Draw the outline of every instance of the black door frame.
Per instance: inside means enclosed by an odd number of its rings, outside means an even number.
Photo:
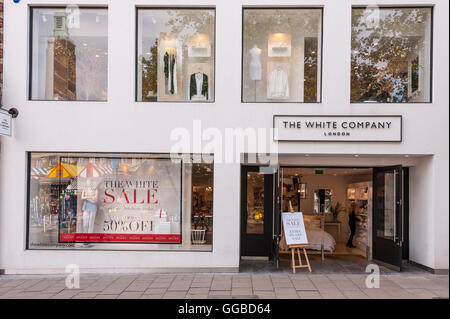
[[[269,259],[273,259],[273,248],[272,250],[273,240],[274,210],[274,182],[275,174],[271,174],[267,172],[262,172],[261,169],[265,166],[259,166],[241,165],[241,188],[240,229],[240,256],[268,257]],[[264,173],[264,234],[246,234],[247,218],[247,172],[260,172]]]
[[[402,254],[403,260],[409,261],[409,204],[409,167],[403,167],[403,230],[402,234],[403,236],[402,243],[403,241]]]
[[[282,195],[281,176],[281,170],[278,164],[275,169],[274,176],[274,185],[273,216],[273,231],[272,246],[272,250],[273,260],[276,268],[279,269],[279,244],[281,240],[281,213],[282,209],[281,204],[282,204],[281,199]]]
[[[404,192],[403,181],[403,168],[400,164],[395,166],[377,167],[373,169],[373,192],[372,235],[372,258],[377,261],[390,268],[400,271],[402,270],[403,252],[403,242],[404,238],[403,233],[404,224],[403,199]],[[393,240],[377,236],[377,234],[378,206],[377,195],[378,181],[375,175],[387,172],[393,172],[395,177],[394,184],[395,190],[394,199],[395,203],[394,222],[394,235]]]

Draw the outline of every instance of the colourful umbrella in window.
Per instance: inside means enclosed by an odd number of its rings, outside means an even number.
[[[51,169],[47,176],[49,178],[72,178],[77,176],[79,171],[80,171],[80,167],[76,165],[72,164],[64,163],[59,163],[58,165]]]
[[[90,163],[83,168],[78,175],[78,177],[88,178],[95,177],[100,177],[104,174],[99,168],[97,165]]]

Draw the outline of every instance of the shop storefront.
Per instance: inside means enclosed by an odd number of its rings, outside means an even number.
[[[363,261],[374,260],[401,269],[406,260],[435,272],[448,272],[448,38],[448,2],[437,0],[396,4],[388,0],[372,5],[365,1],[280,2],[266,1],[193,1],[189,3],[160,1],[157,8],[141,0],[127,1],[105,0],[75,4],[53,1],[5,2],[4,80],[3,105],[20,109],[20,116],[13,120],[11,137],[1,137],[0,178],[0,270],[5,273],[64,273],[66,265],[78,264],[84,272],[169,272],[173,271],[238,272],[242,259],[261,259],[276,265],[287,252],[281,222],[282,213],[303,211],[311,252],[326,261],[337,256],[354,255]]]

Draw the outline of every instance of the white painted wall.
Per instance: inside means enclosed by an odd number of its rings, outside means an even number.
[[[347,166],[398,164],[418,165],[412,170],[411,189],[416,208],[412,208],[411,229],[411,259],[432,268],[448,269],[448,198],[449,186],[448,117],[449,113],[448,76],[448,20],[449,3],[445,0],[396,0],[396,4],[434,5],[433,82],[433,103],[407,104],[350,104],[350,51],[351,5],[371,4],[373,0],[323,1],[289,0],[276,1],[276,5],[324,6],[322,104],[241,104],[241,5],[275,5],[274,0],[189,0],[161,0],[154,4],[175,6],[190,5],[216,5],[216,90],[215,103],[199,104],[171,103],[134,103],[135,87],[135,5],[150,5],[147,0],[79,0],[78,4],[107,5],[109,9],[109,37],[108,102],[48,102],[27,100],[28,55],[28,4],[64,4],[72,2],[65,0],[28,0],[15,4],[11,1],[4,3],[4,73],[3,106],[8,107],[16,106],[21,114],[14,120],[13,137],[1,137],[0,180],[0,269],[38,272],[47,269],[61,272],[66,264],[77,263],[84,268],[106,268],[125,271],[137,267],[237,267],[239,263],[239,164],[216,165],[214,188],[214,252],[155,252],[25,251],[26,177],[25,151],[169,152],[171,144],[169,138],[172,128],[183,127],[192,130],[192,119],[201,119],[203,127],[216,127],[222,130],[227,127],[271,127],[273,114],[363,114],[403,115],[404,141],[400,143],[283,143],[278,146],[282,154],[313,154],[311,158],[285,157],[286,163],[300,164],[305,161],[315,165],[322,163]],[[434,155],[425,160],[420,158],[404,158],[403,154]],[[378,0],[378,4],[394,4],[393,0]],[[354,158],[355,153],[369,155]]]
[[[426,200],[422,194],[427,194],[434,197],[435,184],[433,185],[434,174],[433,167],[433,157],[426,157],[415,166],[410,168],[410,254],[410,258],[420,264],[427,264],[428,261],[436,259],[434,248],[436,244],[436,239],[431,236],[426,236],[426,234],[432,234],[434,227],[434,220],[428,216],[437,214],[436,207],[436,201],[432,201]],[[437,242],[440,246],[442,243]]]

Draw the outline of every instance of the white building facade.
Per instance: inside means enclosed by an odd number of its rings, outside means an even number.
[[[449,212],[448,203],[449,183],[448,2],[439,0],[374,1],[253,1],[183,1],[105,0],[72,2],[63,0],[4,2],[3,108],[17,107],[20,116],[13,120],[12,136],[1,136],[0,175],[0,268],[3,273],[63,273],[68,264],[78,264],[84,272],[185,271],[238,271],[242,256],[266,256],[271,260],[278,258],[272,247],[280,240],[280,209],[276,199],[284,197],[283,176],[289,168],[314,168],[318,174],[329,169],[370,169],[373,179],[374,203],[369,258],[397,265],[403,258],[436,273],[449,272]],[[263,172],[267,164],[263,213],[252,212],[251,222],[265,221],[264,229],[248,232],[248,185],[251,172]],[[227,132],[236,128],[249,129],[267,149],[255,148],[250,144],[228,148]],[[273,155],[269,164],[259,157],[254,162],[252,154],[262,150]],[[388,20],[403,15],[417,17],[411,22]],[[391,218],[392,228],[380,235],[380,219],[386,226]],[[210,148],[214,136],[222,138],[222,147]],[[197,162],[195,154],[213,155],[213,164],[207,156]],[[366,20],[363,32],[359,24],[363,15]],[[315,128],[305,128],[307,122],[314,122]],[[375,179],[381,175],[384,189]],[[269,129],[278,128],[274,137]],[[401,253],[392,259],[386,255]],[[388,198],[389,188],[395,198]]]

